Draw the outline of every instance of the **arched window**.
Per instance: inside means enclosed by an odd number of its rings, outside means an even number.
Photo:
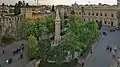
[[[105,13],[106,18],[107,16],[107,14]]]
[[[98,13],[96,13],[96,16],[98,16]]]
[[[81,15],[81,12],[79,12],[79,15]]]
[[[102,13],[100,13],[100,16],[102,16]]]
[[[114,17],[113,13],[112,15],[111,13],[111,17]]]
[[[106,24],[107,24],[106,20],[105,23]]]
[[[90,16],[90,13],[89,14]]]
[[[85,19],[84,20],[85,22]]]

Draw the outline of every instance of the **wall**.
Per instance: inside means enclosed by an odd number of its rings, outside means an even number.
[[[16,37],[19,32],[20,24],[21,23],[23,19],[21,15],[18,16],[0,16],[0,24],[1,30],[0,31],[2,32],[2,36],[6,35],[7,34],[8,34],[14,37],[15,35]]]

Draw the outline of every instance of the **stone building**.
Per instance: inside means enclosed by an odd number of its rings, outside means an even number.
[[[101,5],[78,5],[77,3],[73,4],[71,5],[73,6],[68,7],[63,7],[65,8],[60,10],[62,11],[61,14],[67,13],[68,16],[72,14],[70,14],[72,9],[73,11],[74,9],[75,15],[76,16],[79,18],[83,19],[85,21],[94,21],[98,23],[102,23],[100,24],[110,26],[118,27],[119,25],[117,15],[117,11],[120,10],[120,8],[119,10],[117,5],[109,5],[105,4]],[[118,4],[119,6],[119,3]]]
[[[25,19],[28,18],[37,19],[42,20],[47,16],[53,13],[51,12],[49,7],[45,8],[45,6],[30,6],[28,7],[22,7],[21,10],[21,15],[23,15]]]
[[[81,9],[75,10],[75,12],[77,15],[78,16],[81,18],[83,18],[84,21],[93,21],[98,22],[103,24],[101,25],[105,25],[118,27],[118,20],[116,14],[117,16],[117,8],[113,7],[115,8],[110,8],[106,7],[108,8],[102,7],[103,8],[100,7],[98,8],[84,8],[83,17],[82,14],[82,10]]]
[[[9,15],[5,14],[7,15],[1,14],[0,19],[0,30],[1,34],[0,35],[1,37],[0,38],[2,38],[2,36],[7,35],[11,36],[16,37],[19,33],[20,24],[22,20],[22,16],[20,14],[19,16]]]

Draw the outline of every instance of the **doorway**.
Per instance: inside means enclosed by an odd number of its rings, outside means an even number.
[[[111,26],[113,26],[113,22],[111,22]]]

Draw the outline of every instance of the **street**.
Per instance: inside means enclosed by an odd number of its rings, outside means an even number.
[[[26,67],[27,63],[28,58],[27,60],[28,57],[27,56],[28,49],[28,45],[26,41],[20,41],[15,43],[14,43],[5,47],[6,48],[1,48],[4,50],[4,54],[0,56],[0,63],[2,67]],[[24,44],[24,48],[23,55],[24,58],[20,60],[18,60],[18,58],[20,55],[20,53],[19,53],[15,55],[13,55],[13,51],[14,51],[18,48],[20,48],[21,44]],[[6,61],[7,60],[9,59],[12,58],[12,63],[11,64],[7,64]]]
[[[103,33],[103,31],[107,33],[107,36],[106,36],[102,34],[101,34],[99,39],[98,42],[94,43],[92,49],[93,47],[92,52],[93,50],[92,54],[90,54],[86,57],[85,62],[85,66],[83,67],[112,67],[110,66],[114,64],[114,62],[116,62],[114,58],[112,56],[112,52],[110,52],[106,51],[106,47],[109,45],[113,48],[117,45],[119,45],[120,43],[120,30],[118,31],[112,32],[108,31],[111,29],[107,27],[103,27],[101,30]]]

